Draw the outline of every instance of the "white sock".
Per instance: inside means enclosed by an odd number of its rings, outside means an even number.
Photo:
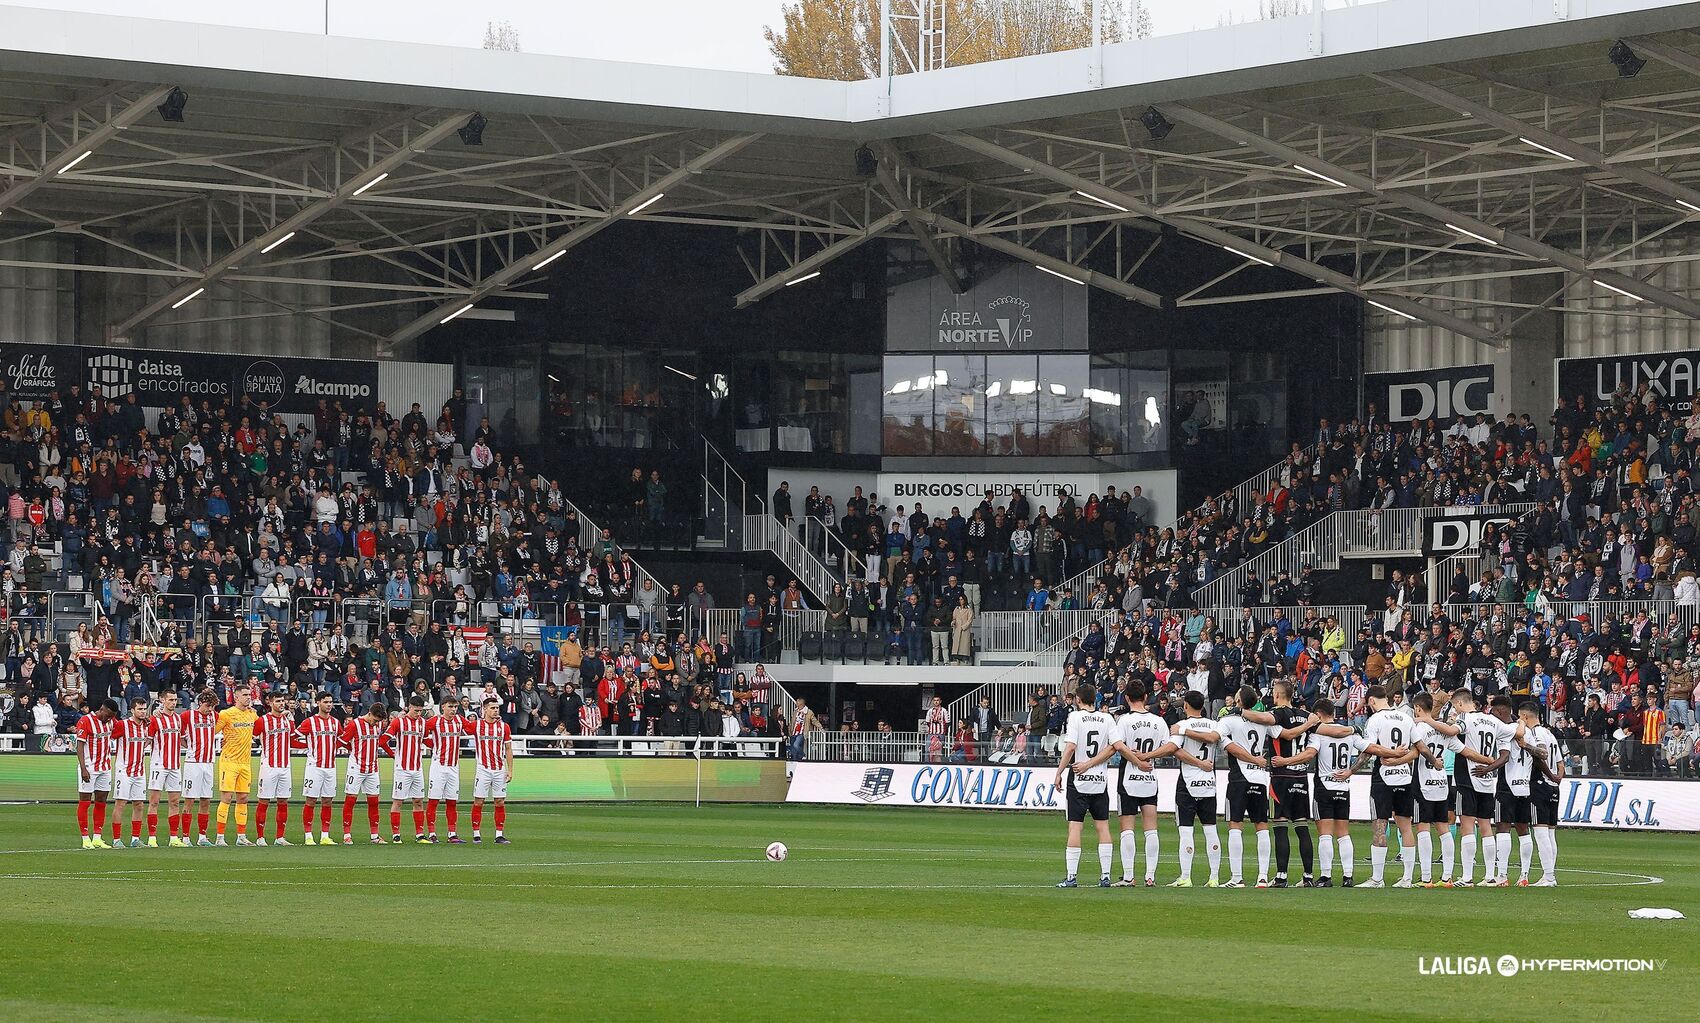
[[[1512,848],[1512,835],[1508,832],[1496,834],[1496,882],[1509,880],[1509,867]]]
[[[1237,882],[1242,881],[1243,843],[1243,834],[1241,829],[1235,828],[1229,830],[1228,841],[1228,852],[1231,880]]]
[[[1431,882],[1433,875],[1433,836],[1429,831],[1418,832],[1416,839],[1418,855],[1421,867],[1421,880],[1425,883]]]
[[[1065,856],[1066,862],[1066,878],[1072,878],[1076,877],[1081,856],[1081,850],[1079,847],[1071,846],[1066,848]]]
[[[1220,864],[1222,851],[1219,832],[1216,824],[1209,824],[1205,829],[1206,848],[1211,880],[1216,880],[1219,874]]]
[[[1349,879],[1353,877],[1353,841],[1350,834],[1339,836],[1337,843],[1342,874],[1344,878]]]
[[[1100,865],[1100,877],[1107,877],[1111,875],[1113,861],[1114,843],[1102,842],[1098,846],[1098,854]]]
[[[1402,845],[1397,854],[1402,868],[1402,881],[1408,884],[1411,880],[1416,863],[1415,849]]]
[[[1460,880],[1465,883],[1470,883],[1474,875],[1478,837],[1473,829],[1461,835]],[[1443,856],[1445,850],[1443,845]]]
[[[1155,829],[1144,831],[1144,850],[1145,878],[1154,879],[1156,874],[1160,851],[1160,843],[1159,832]]]
[[[1135,877],[1134,868],[1134,859],[1137,848],[1137,836],[1131,829],[1120,832],[1120,841],[1123,879],[1131,880]]]
[[[1556,860],[1556,845],[1554,829],[1548,827],[1536,827],[1533,832],[1540,860],[1542,872],[1542,880],[1553,878],[1554,867]]]
[[[1181,878],[1190,880],[1195,848],[1195,828],[1192,824],[1179,828],[1180,837],[1179,860]]]
[[[1440,843],[1442,863],[1442,880],[1450,881],[1453,874],[1455,863],[1457,840],[1449,827],[1448,828],[1440,833]]]
[[[1258,865],[1258,880],[1264,880],[1268,879],[1271,854],[1271,836],[1269,831],[1261,830],[1256,833]]]
[[[1532,834],[1518,836],[1520,876],[1522,880],[1528,880],[1532,871],[1535,848],[1535,842]]]
[[[1331,835],[1320,835],[1319,840],[1319,878],[1332,878],[1332,873],[1335,845],[1335,838]]]
[[[1384,878],[1384,872],[1387,849],[1386,845],[1372,845],[1372,868],[1371,879],[1375,882],[1381,882]]]

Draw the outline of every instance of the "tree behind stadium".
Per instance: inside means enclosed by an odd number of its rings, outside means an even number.
[[[955,66],[1084,47],[1092,43],[1091,0],[944,0],[947,49],[945,64]],[[879,75],[879,0],[798,0],[782,7],[782,26],[764,28],[764,36],[774,57],[774,70],[782,75],[856,81]],[[1115,42],[1131,36],[1145,38],[1151,36],[1151,18],[1142,1],[1101,0],[1105,42]],[[894,74],[909,72],[908,62],[894,41],[892,56]]]

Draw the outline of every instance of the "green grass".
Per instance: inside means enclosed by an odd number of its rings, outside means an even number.
[[[1492,890],[1054,890],[1062,865],[1060,816],[882,808],[714,807],[576,805],[514,808],[508,823],[514,846],[80,851],[71,806],[0,806],[0,1018],[23,1021],[394,1020],[804,1019],[821,1020],[1136,1018],[1269,1021],[1292,1020],[1674,1019],[1687,1011],[1700,952],[1695,922],[1632,922],[1625,911],[1650,904],[1700,915],[1700,842],[1694,836],[1561,831],[1561,888]],[[1422,977],[1420,956],[1549,956],[1667,958],[1664,973]],[[1175,876],[1173,824],[1165,823],[1162,881]],[[766,863],[761,849],[775,839],[790,845],[787,863]],[[1663,877],[1661,885],[1623,886],[1642,874]],[[1367,829],[1358,828],[1360,858],[1368,853]]]

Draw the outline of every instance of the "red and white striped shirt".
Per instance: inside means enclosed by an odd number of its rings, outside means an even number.
[[[89,713],[78,720],[75,731],[78,741],[86,748],[85,758],[88,769],[94,773],[109,771],[112,767],[112,739],[114,723]]]
[[[488,770],[503,770],[506,766],[507,745],[511,742],[511,730],[505,722],[479,719],[472,724],[471,733],[474,741],[477,763],[480,768]]]
[[[383,725],[361,717],[344,724],[340,738],[341,744],[348,748],[351,768],[355,771],[366,773],[377,772],[378,766],[379,748],[384,739],[385,729]]]
[[[215,755],[215,739],[217,732],[217,712],[196,710],[183,712],[182,730],[186,739],[185,759],[192,764],[211,764]]]
[[[180,712],[155,714],[149,721],[148,733],[153,742],[153,765],[156,770],[179,771],[182,765],[184,744],[184,714]]]
[[[420,771],[422,767],[423,744],[426,726],[424,717],[414,717],[404,714],[394,717],[390,722],[385,735],[392,740],[395,770]]]
[[[145,775],[145,756],[148,738],[148,726],[139,721],[130,719],[114,722],[111,731],[115,746],[117,769],[119,775],[132,778]]]
[[[297,735],[304,737],[307,751],[307,764],[310,769],[334,769],[339,735],[343,726],[334,716],[315,714],[305,719],[296,726],[295,731]]]
[[[261,715],[256,719],[253,729],[253,737],[261,743],[261,765],[265,768],[288,768],[290,764],[290,748],[293,729],[292,718],[286,714],[268,714]]]
[[[457,766],[460,753],[460,736],[467,734],[467,720],[458,714],[452,717],[441,715],[429,721],[427,728],[433,751],[433,765],[441,767],[452,768]]]
[[[594,701],[585,702],[580,712],[579,726],[581,736],[593,736],[598,734],[602,724],[603,718],[602,712]]]

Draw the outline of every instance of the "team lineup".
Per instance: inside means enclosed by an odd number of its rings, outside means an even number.
[[[1183,718],[1172,725],[1147,710],[1147,694],[1139,682],[1128,685],[1118,716],[1095,708],[1095,687],[1080,685],[1067,724],[1054,786],[1067,792],[1066,878],[1057,887],[1076,888],[1084,821],[1090,816],[1097,829],[1101,887],[1133,887],[1142,831],[1144,887],[1156,887],[1159,856],[1157,759],[1173,757],[1179,764],[1175,795],[1179,874],[1168,886],[1191,888],[1198,827],[1202,825],[1210,874],[1205,887],[1245,888],[1243,826],[1249,821],[1256,833],[1257,887],[1287,888],[1292,839],[1296,837],[1302,862],[1301,887],[1332,887],[1336,857],[1343,887],[1472,887],[1478,849],[1483,863],[1482,886],[1509,887],[1513,834],[1518,842],[1520,886],[1556,886],[1558,794],[1564,770],[1559,738],[1542,724],[1537,706],[1494,696],[1482,712],[1469,689],[1460,689],[1437,707],[1434,696],[1421,692],[1407,704],[1398,690],[1368,688],[1370,714],[1361,731],[1336,720],[1332,702],[1319,699],[1310,712],[1293,706],[1290,683],[1276,682],[1266,711],[1250,686],[1230,695],[1223,718],[1206,718],[1202,693],[1186,693]],[[1355,881],[1349,779],[1371,760],[1371,877]],[[1119,754],[1121,879],[1113,881],[1108,761]],[[1218,761],[1226,759],[1229,879],[1220,881],[1222,850],[1217,824]],[[1385,880],[1390,825],[1396,829],[1401,877],[1389,885]],[[1438,881],[1434,869],[1436,834],[1442,857]],[[1529,880],[1537,854],[1542,876]]]
[[[392,757],[390,843],[402,843],[402,807],[411,808],[416,843],[436,844],[438,806],[445,811],[448,844],[464,844],[457,831],[461,782],[459,763],[463,738],[471,742],[476,761],[472,811],[472,842],[482,842],[483,803],[493,802],[494,842],[505,845],[505,800],[513,769],[510,727],[499,718],[497,701],[486,700],[476,721],[462,716],[456,699],[445,699],[437,716],[426,719],[423,699],[412,698],[403,712],[391,716],[381,701],[346,723],[332,715],[333,696],[319,693],[316,713],[297,723],[284,711],[281,693],[266,696],[266,713],[255,713],[251,691],[240,687],[231,706],[216,711],[212,693],[201,693],[193,710],[178,710],[176,694],[165,692],[155,704],[134,706],[130,717],[119,720],[117,704],[109,699],[77,722],[75,733],[79,796],[77,813],[83,848],[124,848],[123,826],[128,817],[131,847],[143,847],[144,812],[148,847],[157,847],[160,806],[165,804],[168,847],[227,846],[226,831],[234,815],[235,846],[264,845],[269,809],[274,815],[274,844],[287,846],[288,805],[293,793],[292,752],[304,750],[302,844],[331,846],[339,754],[347,757],[340,844],[351,845],[356,803],[365,797],[371,844],[386,844],[380,832],[379,756]],[[248,838],[248,809],[253,788],[252,749],[257,740],[261,756],[253,841]],[[113,802],[110,847],[104,839],[108,798]],[[217,800],[215,838],[207,837],[213,801]],[[428,781],[423,760],[431,752]]]

